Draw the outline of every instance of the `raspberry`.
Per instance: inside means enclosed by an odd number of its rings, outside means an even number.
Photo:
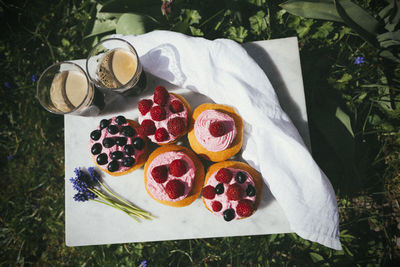
[[[166,104],[167,104],[169,98],[169,94],[165,87],[161,86],[157,86],[155,89],[154,94],[154,102],[162,106],[163,106]]]
[[[155,106],[151,108],[150,111],[151,118],[155,121],[161,121],[165,119],[166,115],[166,113],[164,109],[160,106]]]
[[[138,102],[138,108],[141,114],[144,115],[148,113],[146,112],[149,112],[153,104],[152,100],[148,99],[144,99]]]
[[[212,210],[215,212],[217,212],[221,210],[222,208],[222,204],[218,201],[213,201],[211,205],[212,206]]]
[[[179,101],[177,100],[175,100],[171,102],[169,107],[171,111],[171,112],[176,113],[183,111],[183,104]]]
[[[173,136],[178,136],[184,132],[186,128],[185,125],[185,123],[183,119],[179,117],[175,117],[175,118],[170,119],[167,124],[168,130]]]
[[[236,212],[239,216],[244,217],[249,217],[254,212],[254,208],[253,203],[249,200],[241,200],[238,204],[236,208]]]
[[[222,122],[216,121],[217,122],[212,122],[209,127],[209,131],[211,135],[215,137],[219,137],[225,134],[225,128]]]
[[[151,171],[151,174],[154,180],[158,183],[163,183],[167,180],[168,174],[168,170],[167,166],[163,165],[162,165],[154,167]]]
[[[180,177],[186,173],[187,169],[186,170],[186,165],[184,161],[179,159],[177,159],[171,162],[169,167],[170,171],[171,174],[176,177]]]
[[[155,140],[158,142],[162,142],[168,140],[169,135],[166,129],[162,127],[160,128],[158,128],[155,132]]]
[[[138,133],[141,135],[146,136],[151,135],[155,133],[156,129],[154,122],[151,120],[143,120],[141,124],[138,129]]]
[[[174,180],[170,180],[166,185],[165,190],[169,197],[169,198],[174,199],[178,198],[183,195],[184,195],[185,187],[183,183],[179,180],[175,179]]]
[[[221,168],[217,173],[215,177],[217,181],[221,182],[222,183],[229,183],[231,181],[232,177],[232,173],[229,169],[225,168]]]
[[[204,198],[208,199],[212,199],[216,196],[215,195],[214,187],[210,185],[203,187],[201,194]]]
[[[228,200],[240,200],[243,194],[243,190],[239,185],[235,183],[236,184],[229,185],[228,189],[227,190],[226,194],[228,198]]]

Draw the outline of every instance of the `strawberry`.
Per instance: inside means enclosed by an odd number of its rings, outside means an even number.
[[[151,108],[150,111],[151,118],[155,121],[161,121],[165,119],[166,115],[166,113],[164,109],[160,106],[155,106]]]
[[[217,173],[215,177],[217,181],[221,182],[222,183],[229,183],[231,181],[232,177],[232,173],[229,169],[225,168],[221,168]]]
[[[217,201],[213,201],[211,204],[212,209],[214,212],[218,212],[222,209],[222,205],[221,202]]]
[[[141,124],[138,129],[138,133],[141,135],[146,136],[151,135],[155,133],[156,129],[154,122],[151,120],[146,119],[148,120],[143,120]]]
[[[249,217],[254,211],[254,207],[253,203],[249,200],[241,200],[238,204],[236,208],[236,213],[241,217]]]
[[[186,165],[184,161],[180,159],[177,159],[171,162],[169,167],[170,171],[171,174],[176,177],[180,177],[186,173],[187,169],[186,170]]]
[[[167,166],[163,165],[160,165],[155,167],[151,170],[151,174],[154,180],[158,183],[163,183],[167,180],[168,176],[168,170]]]
[[[149,112],[153,104],[153,101],[149,99],[143,99],[138,102],[138,108],[141,114],[144,115],[148,113],[146,112]]]
[[[225,134],[225,128],[222,122],[216,121],[217,122],[212,122],[209,127],[209,131],[211,135],[215,137],[219,137]]]
[[[182,102],[177,100],[173,100],[170,104],[170,106],[169,107],[171,112],[176,113],[183,111],[183,106]]]
[[[168,101],[169,97],[169,94],[165,87],[161,86],[157,86],[155,89],[154,94],[154,102],[162,106],[166,105]]]
[[[155,132],[155,140],[158,142],[162,142],[168,140],[169,136],[169,135],[166,129],[162,127],[160,128],[158,128]]]
[[[184,195],[185,187],[183,183],[179,180],[175,179],[174,180],[170,180],[166,185],[165,190],[169,197],[169,198],[174,199],[178,198],[183,195]]]
[[[210,185],[203,187],[201,194],[204,198],[208,199],[212,199],[216,196],[215,195],[214,187]]]
[[[236,184],[229,185],[228,190],[227,188],[226,194],[228,198],[228,200],[240,200],[243,194],[243,190],[240,185]]]
[[[179,117],[175,117],[175,118],[170,119],[167,124],[168,131],[174,136],[178,136],[182,134],[183,134],[186,129],[185,123],[184,119]]]

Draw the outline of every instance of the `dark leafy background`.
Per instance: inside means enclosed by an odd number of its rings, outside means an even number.
[[[396,266],[400,258],[399,202],[400,194],[400,144],[399,101],[400,65],[395,59],[399,52],[398,35],[380,35],[378,44],[365,38],[352,24],[368,17],[355,15],[342,22],[309,18],[308,14],[292,15],[282,1],[250,0],[213,1],[209,0],[180,0],[165,2],[158,0],[106,1],[79,0],[41,1],[14,0],[0,3],[1,34],[0,47],[0,102],[0,153],[1,157],[0,186],[0,264],[6,266],[34,265],[39,266],[77,265],[88,266],[137,266],[141,265],[156,266],[256,266],[281,265],[296,266],[325,265]],[[241,43],[292,36],[298,36],[312,144],[313,156],[331,180],[337,196],[340,213],[341,240],[344,250],[335,251],[303,239],[294,234],[204,239],[80,247],[66,247],[64,237],[64,153],[63,118],[43,111],[34,95],[38,74],[53,62],[86,57],[89,49],[101,39],[112,33],[139,34],[155,29],[165,29],[210,39],[229,38]],[[399,1],[353,0],[374,18],[384,24],[378,13],[390,4]],[[399,31],[398,18],[393,16],[391,22],[386,20],[387,31]],[[392,58],[381,48],[388,45]],[[336,1],[345,5],[345,1]]]

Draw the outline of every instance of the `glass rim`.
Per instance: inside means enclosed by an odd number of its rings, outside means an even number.
[[[74,112],[80,108],[84,104],[87,99],[89,95],[90,85],[91,82],[87,74],[83,68],[77,64],[73,62],[69,61],[61,61],[63,62],[58,62],[54,63],[46,68],[39,77],[36,88],[36,96],[39,101],[39,102],[43,108],[52,113],[62,115],[66,114],[70,114]],[[61,112],[53,110],[48,109],[39,96],[40,87],[41,81],[44,76],[50,69],[56,67],[56,66],[60,66],[63,64],[67,64],[72,65],[78,68],[85,76],[87,83],[87,89],[86,94],[81,103],[73,109],[67,112]]]
[[[111,37],[103,40],[97,43],[90,51],[86,59],[86,69],[87,75],[92,83],[96,84],[96,86],[106,89],[114,91],[118,91],[124,89],[128,89],[124,87],[130,83],[135,79],[136,79],[140,69],[140,63],[139,56],[136,50],[133,45],[129,42],[121,38],[113,37]],[[115,88],[111,88],[105,87],[101,84],[96,81],[91,75],[89,69],[89,60],[93,53],[99,46],[108,41],[121,41],[126,44],[133,50],[137,61],[137,67],[135,72],[131,79],[126,83],[120,86]]]

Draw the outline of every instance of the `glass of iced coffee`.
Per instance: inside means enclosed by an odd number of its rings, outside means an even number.
[[[130,43],[122,39],[116,38],[109,38],[98,43],[90,52],[86,61],[86,68],[89,78],[97,87],[126,95],[138,95],[146,88],[146,77],[136,51]]]
[[[52,65],[45,70],[41,75],[37,84],[37,97],[41,105],[50,112],[57,114],[68,114],[88,116],[94,116],[99,114],[103,109],[105,105],[103,93],[93,86],[85,72],[80,66],[72,62],[60,62]]]

